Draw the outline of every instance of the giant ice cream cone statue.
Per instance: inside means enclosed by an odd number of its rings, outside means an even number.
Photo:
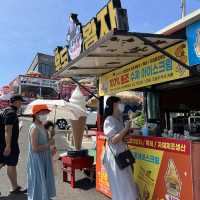
[[[82,116],[77,120],[71,120],[72,129],[74,141],[74,145],[76,150],[78,151],[81,150],[83,135],[85,129],[86,121],[86,116]],[[78,85],[72,94],[71,98],[69,99],[70,103],[71,103],[84,110],[86,110],[86,103],[85,98],[81,92],[79,87]]]
[[[165,182],[168,195],[169,194],[179,199],[180,197],[180,195],[182,183],[180,179],[180,177],[178,171],[174,162],[171,158],[168,162],[168,168],[165,175]]]
[[[83,135],[85,128],[86,121],[86,117],[80,117],[82,118],[78,118],[80,119],[75,121],[76,120],[72,120],[71,122],[73,135],[74,141],[74,143],[75,149],[79,151],[80,150],[81,150]]]

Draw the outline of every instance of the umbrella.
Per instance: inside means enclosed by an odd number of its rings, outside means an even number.
[[[72,79],[70,78],[63,78],[59,80],[60,83],[64,82],[69,83],[74,83]]]
[[[89,107],[94,108],[96,108],[98,103],[98,99],[95,97],[93,97],[88,100],[86,105]]]
[[[53,116],[54,121],[54,123],[56,119],[61,119],[78,120],[80,117],[85,116],[86,116],[86,114],[85,110],[78,106],[64,100],[45,100],[39,99],[30,103],[26,108],[24,112],[25,115],[31,115],[32,113],[32,109],[33,105],[42,105],[44,104],[48,106],[48,107],[51,111],[49,115],[50,120]]]
[[[91,87],[95,85],[95,80],[91,78],[87,78],[79,80],[79,83],[85,86]]]
[[[123,102],[130,103],[139,103],[143,101],[142,97],[136,94],[136,92],[132,91],[126,91],[118,93],[115,95],[120,98]]]
[[[143,101],[143,97],[142,96],[137,94],[136,92],[132,91],[126,91],[118,93],[115,95],[120,98],[123,101],[121,102],[130,103],[141,103]],[[87,106],[90,107],[97,107],[98,101],[99,100],[94,97],[93,97],[89,99],[87,103]]]

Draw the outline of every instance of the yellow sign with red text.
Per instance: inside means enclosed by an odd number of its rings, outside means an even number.
[[[161,164],[163,156],[163,151],[156,150],[144,148],[142,147],[131,147],[130,151],[132,151],[134,156],[137,161],[137,163],[134,167],[134,173],[135,181],[139,190],[139,195],[141,199],[152,199],[152,197],[154,193],[156,183],[160,169]]]
[[[67,40],[70,39],[67,45],[63,47],[57,47],[55,50],[55,70],[58,71],[62,69],[68,65],[68,63],[76,58],[84,51],[88,49],[98,41],[104,36],[110,32],[116,29],[121,30],[128,30],[128,24],[127,13],[126,9],[122,8],[120,0],[110,0],[107,5],[102,8],[97,14],[96,17],[92,18],[86,25],[82,26],[78,19],[76,14],[72,14],[68,32],[67,33]]]
[[[133,154],[137,162],[134,165],[134,180],[136,184],[139,191],[139,195],[140,199],[145,200],[192,200],[193,198],[192,166],[191,161],[191,141],[183,140],[177,140],[169,138],[131,136],[128,141],[129,147]],[[96,178],[96,184],[97,190],[101,192],[110,197],[112,196],[108,181],[109,178],[101,162],[101,158],[103,153],[104,143],[105,138],[102,136],[97,136],[97,149]]]
[[[186,69],[160,52],[154,54],[130,64],[112,72],[106,74],[100,77],[99,91],[99,95],[102,96],[108,95],[127,90],[140,88],[152,85],[166,82],[187,77],[190,75],[189,70]],[[167,53],[168,52],[184,63],[188,63],[187,50],[187,46],[185,42],[181,43],[167,49]]]

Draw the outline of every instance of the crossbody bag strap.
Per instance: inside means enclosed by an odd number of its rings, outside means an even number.
[[[114,157],[116,156],[111,147],[109,141],[107,141],[107,144],[110,150]]]

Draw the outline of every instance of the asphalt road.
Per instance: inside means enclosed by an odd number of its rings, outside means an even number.
[[[108,200],[108,198],[101,194],[97,192],[96,193],[95,184],[91,184],[89,180],[81,173],[77,173],[76,180],[77,180],[75,189],[71,189],[68,183],[67,184],[62,182],[62,173],[59,169],[56,178],[57,196],[54,200]],[[28,128],[30,124],[30,121],[24,120],[24,126],[21,131],[20,136],[20,146],[21,152],[20,159],[18,167],[18,181],[21,186],[26,187],[26,165],[27,155],[28,133]],[[8,179],[6,175],[6,170],[4,167],[0,172],[0,192],[3,194],[0,196],[0,200],[25,200],[27,199],[26,195],[17,196],[9,195],[10,185],[8,181]],[[62,151],[67,148],[66,143],[64,139],[64,134],[61,132],[59,132],[56,137],[56,142],[58,149]]]

